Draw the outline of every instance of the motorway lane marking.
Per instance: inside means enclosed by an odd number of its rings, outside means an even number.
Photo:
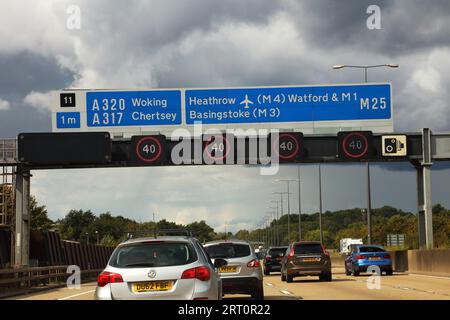
[[[381,286],[383,287],[384,286],[402,290],[409,290],[419,292],[434,294],[446,296],[450,296],[449,294],[444,293],[440,293],[433,291],[424,290],[415,288],[404,287],[397,285],[389,285],[385,283],[383,284],[382,282]],[[352,280],[361,283],[367,283],[367,278],[366,280],[354,279],[350,279]],[[334,277],[340,279],[345,279],[345,277]]]
[[[57,299],[58,300],[66,300],[79,296],[84,295],[89,293],[93,293],[96,291],[94,290],[90,290],[85,292],[80,293],[65,297]]]
[[[428,275],[418,274],[412,273],[408,273],[409,276],[415,276],[428,277],[432,278],[441,279],[450,280],[450,277],[438,276]]]
[[[294,295],[292,293],[286,290],[280,290],[280,292],[286,295]]]
[[[267,284],[265,285],[279,289],[277,290],[285,295],[289,295],[294,297],[298,299],[304,299],[300,296],[296,295],[289,291],[281,288],[272,283],[266,282],[264,283]]]

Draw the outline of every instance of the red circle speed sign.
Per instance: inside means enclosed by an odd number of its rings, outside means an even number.
[[[288,133],[280,133],[278,137],[274,141],[272,144],[272,150],[278,155],[280,159],[287,160],[292,159],[297,156],[300,149],[300,143],[296,135]]]
[[[138,158],[142,161],[149,163],[157,161],[160,157],[162,152],[162,146],[160,140],[155,137],[149,136],[141,139],[137,142],[136,147],[136,154]]]
[[[346,156],[354,159],[363,157],[367,154],[369,143],[367,137],[362,134],[358,132],[354,132],[349,134],[342,140],[342,149]]]
[[[211,136],[206,142],[205,145],[205,150],[208,157],[216,161],[220,161],[225,160],[229,153],[230,152],[229,143],[228,139],[224,136],[219,135],[215,136]],[[219,153],[219,156],[216,156],[217,153]],[[214,150],[214,154],[213,156],[213,152]]]

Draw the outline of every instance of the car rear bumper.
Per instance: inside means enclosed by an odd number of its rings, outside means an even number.
[[[295,267],[289,267],[287,270],[287,274],[290,276],[302,276],[315,275],[319,275],[325,273],[331,273],[331,268],[327,267],[317,266],[319,267],[305,266],[297,266]]]
[[[247,294],[252,292],[256,289],[262,287],[262,280],[255,277],[238,277],[234,278],[228,277],[230,278],[222,278],[223,293],[237,294],[238,293],[247,293]]]
[[[358,271],[362,272],[366,272],[368,269],[368,268],[372,266],[379,267],[381,271],[391,271],[393,270],[392,265],[391,263],[380,264],[374,263],[366,263],[364,264],[358,264],[356,267]]]
[[[275,271],[280,271],[281,269],[281,264],[267,264],[267,262],[264,266],[266,270]]]

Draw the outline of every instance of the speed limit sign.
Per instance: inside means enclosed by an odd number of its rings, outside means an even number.
[[[145,165],[158,165],[162,163],[165,159],[166,148],[165,143],[166,138],[162,135],[151,135],[147,136],[134,136],[131,138],[130,153],[130,160],[137,163]]]
[[[278,135],[270,135],[269,141],[271,144],[271,152],[273,152],[275,156],[278,156],[280,162],[288,162],[293,161],[300,160],[302,156],[303,142],[303,134],[298,132],[287,132],[283,133],[279,133]]]
[[[203,135],[203,141],[204,159],[206,164],[221,164],[225,163],[227,159],[230,155],[230,152],[234,145],[232,142],[233,136],[228,134],[218,134],[216,135],[213,134],[209,135]]]
[[[354,131],[352,132],[338,132],[338,157],[341,159],[350,160],[367,159],[373,157],[372,136],[372,131]]]

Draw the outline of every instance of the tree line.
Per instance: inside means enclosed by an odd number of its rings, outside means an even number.
[[[389,206],[372,209],[372,243],[386,245],[388,234],[405,234],[405,243],[402,249],[419,249],[417,215],[410,212],[406,212]],[[367,244],[367,218],[360,208],[341,210],[332,212],[328,211],[322,214],[323,243],[328,248],[339,248],[339,241],[343,238],[361,238]],[[271,221],[269,227],[252,230],[240,230],[234,235],[238,238],[253,241],[261,241],[261,239],[273,239],[277,224],[281,244],[288,244],[287,214],[276,220]],[[438,248],[450,248],[450,211],[439,204],[435,204],[432,209],[433,217],[434,245]],[[301,214],[301,220],[302,240],[320,240],[319,212],[311,214]],[[290,214],[290,241],[298,240],[298,214]]]
[[[229,238],[234,238],[251,241],[267,240],[267,234],[274,235],[277,223],[281,244],[287,244],[288,240],[286,214],[271,222],[269,227],[252,230],[239,230],[234,234],[230,232],[217,232],[203,220],[190,223],[185,225],[166,220],[141,222],[121,216],[116,216],[108,212],[95,215],[91,210],[70,210],[64,218],[53,221],[48,218],[47,210],[44,205],[39,205],[33,196],[30,202],[32,230],[54,230],[58,231],[62,239],[94,243],[111,246],[116,245],[125,239],[129,231],[164,229],[189,229],[201,242]],[[372,209],[372,231],[373,243],[386,245],[388,234],[405,234],[405,249],[418,249],[418,230],[417,215],[388,206]],[[334,211],[327,211],[322,214],[323,243],[328,248],[339,248],[339,240],[343,238],[362,238],[365,243],[367,239],[367,226],[366,217],[359,208]],[[437,203],[433,208],[433,218],[434,240],[435,246],[439,248],[450,248],[450,211]],[[319,212],[311,214],[301,214],[302,240],[320,240],[319,221]],[[290,237],[292,241],[298,239],[298,214],[290,214]]]

